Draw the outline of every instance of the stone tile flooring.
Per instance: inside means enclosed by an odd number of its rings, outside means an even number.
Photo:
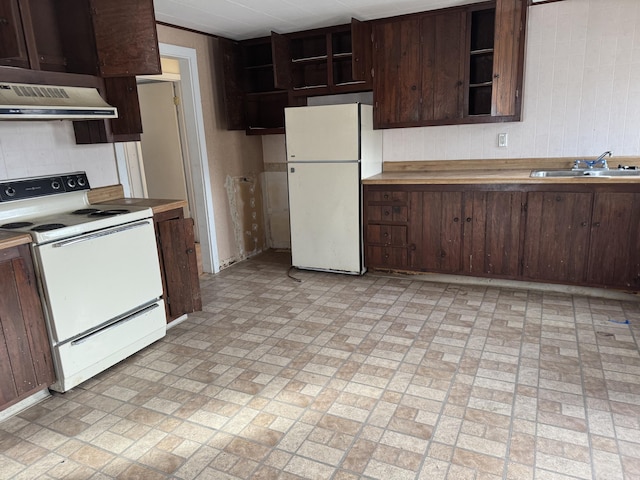
[[[367,275],[361,278],[313,272],[295,272],[301,284],[287,277],[287,267],[272,254],[235,265],[217,275],[202,277],[204,310],[169,331],[166,338],[64,395],[58,394],[0,424],[0,478],[128,479],[384,479],[640,479],[640,303],[502,288],[438,284],[415,279]]]

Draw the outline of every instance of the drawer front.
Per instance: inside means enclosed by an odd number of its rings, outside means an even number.
[[[366,254],[367,252],[366,263],[368,268],[398,268],[403,269],[408,267],[408,253],[407,248],[398,247],[367,246]]]
[[[368,221],[381,222],[406,222],[408,219],[408,206],[392,205],[373,206],[369,205],[367,208]]]
[[[366,200],[370,202],[383,202],[404,203],[406,204],[408,200],[408,192],[404,191],[368,191]]]
[[[367,226],[367,242],[371,243],[396,246],[402,246],[407,244],[407,226],[382,225],[372,224]]]

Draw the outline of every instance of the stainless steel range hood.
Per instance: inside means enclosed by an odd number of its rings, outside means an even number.
[[[71,119],[75,120],[117,118],[117,109],[104,101],[95,88],[26,84],[0,82],[0,120],[57,119]]]

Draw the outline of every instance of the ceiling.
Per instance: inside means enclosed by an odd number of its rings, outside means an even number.
[[[271,31],[286,33],[348,23],[354,17],[360,20],[367,20],[479,2],[483,0],[212,0],[154,0],[156,19],[163,22],[237,40],[259,37],[269,35]]]

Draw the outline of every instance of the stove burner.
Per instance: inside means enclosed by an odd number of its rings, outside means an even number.
[[[17,229],[26,227],[31,226],[34,224],[30,222],[22,221],[24,222],[16,222],[8,223],[1,225],[0,224],[0,228],[9,229]]]
[[[35,231],[48,231],[65,227],[66,225],[58,223],[53,223],[49,224],[47,224],[37,225],[30,230]]]
[[[83,215],[92,214],[96,212],[98,212],[101,210],[94,208],[85,208],[83,209],[79,209],[72,212],[70,213],[77,215]]]
[[[97,211],[95,212],[90,214],[90,216],[106,217],[111,216],[127,213],[130,211],[126,209],[108,209],[110,210]]]

